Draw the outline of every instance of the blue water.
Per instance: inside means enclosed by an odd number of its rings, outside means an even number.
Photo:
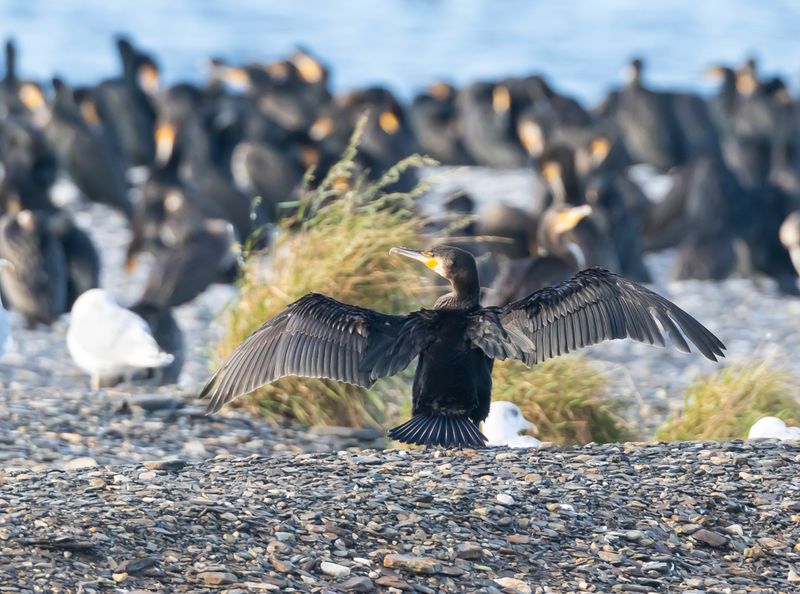
[[[684,0],[642,2],[635,0],[537,2],[533,0],[351,0],[330,1],[214,0],[0,0],[0,36],[14,35],[20,45],[22,74],[43,79],[57,72],[73,83],[87,83],[116,73],[117,65],[111,38],[115,32],[128,31],[140,45],[156,53],[167,81],[202,79],[204,59],[212,54],[234,61],[261,61],[281,57],[299,42],[321,55],[334,71],[333,86],[338,90],[376,83],[386,84],[405,98],[437,77],[457,82],[537,71],[547,74],[558,88],[589,101],[597,101],[608,87],[619,82],[621,66],[634,54],[647,58],[649,79],[653,84],[705,90],[702,69],[716,61],[738,62],[752,54],[759,56],[764,72],[781,72],[794,83],[800,76],[800,1]]]

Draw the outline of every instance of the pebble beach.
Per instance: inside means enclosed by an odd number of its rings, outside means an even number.
[[[800,450],[796,443],[714,443],[591,445],[581,448],[548,448],[540,450],[370,451],[271,457],[219,457],[197,464],[157,461],[69,471],[3,471],[0,475],[0,571],[4,577],[0,592],[373,592],[656,592],[710,593],[795,592],[800,582],[800,489],[795,479]]]
[[[769,442],[595,445],[527,451],[388,451],[383,429],[279,427],[236,408],[208,418],[195,396],[208,375],[216,341],[223,329],[224,309],[236,295],[231,287],[216,286],[176,312],[189,349],[179,387],[126,386],[93,392],[65,348],[66,320],[49,329],[29,329],[12,313],[15,346],[0,361],[0,576],[0,592],[407,591],[430,592],[791,592],[795,589],[800,498],[793,480],[800,452],[795,444]],[[780,295],[770,281],[666,282],[673,256],[668,252],[648,256],[657,289],[699,318],[727,344],[732,361],[758,355],[800,374],[794,353],[800,345],[800,302]],[[644,440],[683,399],[683,390],[695,376],[712,372],[717,366],[693,356],[624,341],[588,348],[585,356],[606,376],[625,405],[622,412]],[[133,302],[146,277],[147,261],[131,276],[120,272],[128,235],[122,218],[100,205],[70,205],[78,221],[103,248],[103,283],[124,303]],[[486,170],[461,170],[433,189],[430,202],[457,182],[468,186],[480,201],[505,197],[511,204],[524,204],[534,183],[528,173],[501,172],[495,184]]]

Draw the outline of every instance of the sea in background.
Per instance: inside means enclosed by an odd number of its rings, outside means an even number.
[[[73,84],[90,83],[119,71],[111,36],[122,31],[158,57],[166,82],[203,79],[205,59],[213,55],[238,63],[279,59],[299,43],[318,54],[333,70],[333,86],[337,91],[381,83],[405,98],[437,78],[460,84],[476,79],[537,72],[547,75],[557,88],[590,103],[598,102],[609,87],[619,83],[621,68],[634,55],[646,58],[650,84],[707,91],[711,88],[703,76],[704,67],[719,61],[738,63],[750,55],[758,57],[764,74],[781,73],[795,90],[800,76],[800,3],[795,0],[680,0],[641,2],[633,0],[538,2],[530,0],[354,0],[339,1],[167,0],[3,0],[0,4],[0,37],[14,36],[20,47],[20,74],[43,80],[58,72]]]

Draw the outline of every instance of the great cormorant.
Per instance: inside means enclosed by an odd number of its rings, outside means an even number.
[[[724,344],[677,305],[643,287],[600,268],[585,269],[566,282],[539,291],[503,307],[480,307],[480,286],[475,259],[469,252],[442,244],[425,252],[395,247],[390,252],[418,260],[451,282],[452,291],[438,298],[432,310],[424,309],[404,315],[388,315],[312,293],[304,296],[256,330],[234,352],[203,389],[201,398],[210,398],[208,413],[215,412],[231,399],[284,376],[322,377],[368,387],[380,378],[396,374],[417,357],[418,362],[412,390],[413,398],[412,419],[389,432],[390,437],[407,444],[482,447],[486,440],[477,427],[490,413],[493,359],[517,359],[530,366],[556,356],[608,339],[629,337],[642,342],[665,346],[665,331],[678,349],[689,352],[689,341],[711,361],[723,356]]]

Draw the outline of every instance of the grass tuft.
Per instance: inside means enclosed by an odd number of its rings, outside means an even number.
[[[547,361],[532,368],[515,361],[496,361],[493,377],[493,400],[509,400],[519,406],[525,418],[536,424],[539,428],[538,439],[561,444],[582,444],[593,442],[603,443],[625,441],[632,437],[617,411],[619,404],[610,398],[607,380],[603,374],[579,356],[571,355]]]
[[[800,424],[800,404],[793,395],[795,381],[788,372],[770,367],[765,363],[751,363],[727,367],[707,377],[695,380],[686,391],[683,410],[659,428],[656,434],[656,439],[664,441],[714,440],[746,438],[752,424],[764,416],[775,416],[793,425]]]
[[[303,192],[307,196],[293,217],[282,223],[270,255],[250,252],[245,261],[238,300],[228,312],[227,331],[218,348],[220,357],[227,357],[252,331],[309,291],[323,293],[342,301],[389,313],[403,313],[418,308],[421,302],[430,299],[430,283],[420,283],[421,270],[398,261],[388,250],[395,245],[417,246],[422,236],[423,220],[415,211],[415,201],[427,188],[422,184],[408,193],[388,192],[384,190],[409,168],[435,165],[430,159],[418,156],[408,157],[388,171],[376,182],[371,182],[358,171],[355,161],[357,142],[363,127],[359,125],[345,154],[320,183],[316,190]],[[256,391],[241,401],[275,419],[293,419],[305,424],[360,426],[379,423],[397,414],[407,393],[403,377],[383,380],[371,390],[325,380],[284,378]]]

